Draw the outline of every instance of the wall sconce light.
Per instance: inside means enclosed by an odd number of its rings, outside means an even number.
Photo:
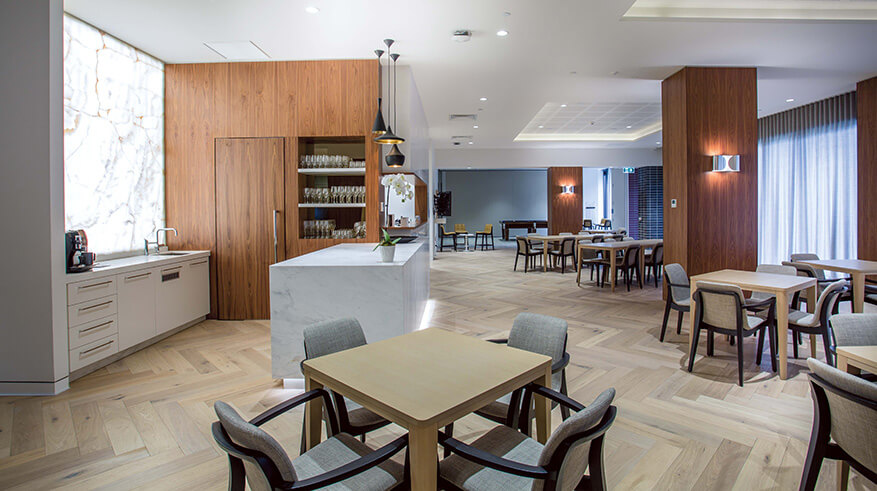
[[[713,172],[740,172],[740,155],[712,155]]]
[[[575,186],[573,185],[565,185],[563,186],[562,187],[562,194],[574,194],[575,190]]]

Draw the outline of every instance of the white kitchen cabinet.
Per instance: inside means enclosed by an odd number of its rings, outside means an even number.
[[[184,278],[188,295],[188,317],[192,320],[207,315],[210,309],[209,268],[209,257],[187,263],[188,273]]]
[[[156,296],[158,276],[158,269],[151,269],[122,274],[116,277],[118,304],[118,334],[119,350],[123,350],[156,336]]]
[[[161,334],[177,327],[188,321],[186,313],[188,293],[186,286],[186,279],[190,272],[184,263],[168,267],[160,268],[159,280],[157,286],[156,319],[156,334]]]

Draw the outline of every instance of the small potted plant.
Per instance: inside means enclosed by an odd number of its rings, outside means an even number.
[[[375,247],[373,250],[380,248],[382,262],[386,263],[390,263],[394,261],[395,247],[396,243],[399,242],[400,238],[394,238],[390,236],[386,229],[382,229],[383,236],[380,242]]]

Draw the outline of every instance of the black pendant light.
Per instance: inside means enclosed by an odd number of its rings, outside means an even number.
[[[373,124],[372,133],[372,137],[378,137],[386,133],[387,131],[382,113],[382,97],[378,96],[378,104],[377,113]],[[381,60],[384,50],[379,49],[374,51],[378,57],[380,70],[382,70]]]
[[[387,126],[387,132],[374,139],[375,142],[387,145],[393,145],[404,142],[404,139],[394,134],[392,130],[392,126],[391,124]],[[389,56],[393,62],[393,71],[394,77],[390,79],[392,83],[392,93],[388,87],[388,94],[392,94],[390,103],[393,108],[393,114],[392,123],[396,123],[396,101],[395,90],[396,86],[395,79],[395,62],[398,58],[400,54],[389,54]],[[385,39],[384,41],[387,46],[388,51],[395,40],[390,39]]]
[[[405,156],[401,152],[397,144],[393,144],[390,151],[388,153],[385,158],[386,163],[388,167],[394,168],[403,167],[405,160]]]

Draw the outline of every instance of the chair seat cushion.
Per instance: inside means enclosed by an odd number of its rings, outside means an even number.
[[[686,298],[679,299],[678,301],[674,301],[677,305],[684,306],[690,306],[691,301],[690,297],[686,297]]]
[[[819,322],[817,317],[813,314],[796,310],[790,310],[789,314],[788,319],[789,324],[793,324],[801,326],[811,327],[815,327]]]
[[[532,488],[534,480],[529,478],[513,475],[482,466],[457,455],[453,455],[441,461],[439,472],[443,478],[460,488],[468,491],[497,490],[495,491],[528,490]],[[534,440],[527,437],[521,433],[505,426],[497,426],[470,444],[473,447],[503,458],[524,464],[537,465],[543,446]]]
[[[292,461],[292,465],[299,481],[317,476],[352,462],[364,455],[371,453],[373,449],[346,433],[341,433],[324,441]],[[337,491],[348,490],[382,490],[391,488],[403,479],[404,467],[393,460],[388,460],[377,466],[333,485],[321,489]]]
[[[751,330],[759,327],[765,320],[760,318],[761,317],[746,315],[747,325],[744,325],[744,329]]]

